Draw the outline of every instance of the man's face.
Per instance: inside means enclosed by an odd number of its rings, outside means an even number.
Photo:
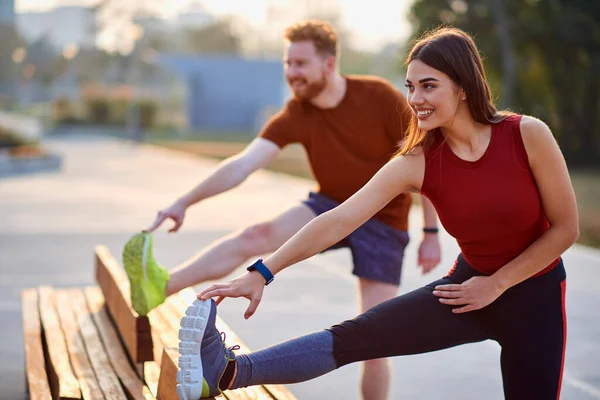
[[[310,100],[319,95],[326,86],[328,81],[327,68],[327,58],[319,54],[312,41],[299,41],[297,42],[287,43],[284,52],[284,72],[289,86],[296,98],[303,100]]]

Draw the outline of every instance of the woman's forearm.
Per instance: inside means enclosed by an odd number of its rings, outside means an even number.
[[[553,261],[560,256],[576,241],[579,234],[577,227],[566,227],[552,226],[520,255],[497,271],[492,276],[498,283],[503,290],[507,289],[527,279],[546,268]]]
[[[319,216],[311,221],[281,247],[275,252],[264,260],[264,264],[275,274],[287,267],[313,256],[319,253],[345,238],[355,227],[349,226],[336,217],[336,210],[332,210]]]
[[[415,182],[422,178],[422,168],[424,164],[424,158],[418,158],[398,157],[387,164],[361,189],[337,207],[315,218],[269,257],[265,259],[264,263],[274,274],[291,265],[313,256],[339,242],[372,217],[395,197],[409,188],[416,187]]]

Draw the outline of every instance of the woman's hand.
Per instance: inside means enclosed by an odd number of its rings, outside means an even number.
[[[252,271],[244,274],[232,280],[228,283],[222,284],[215,284],[209,287],[197,295],[197,299],[206,300],[210,298],[216,297],[216,303],[218,304],[225,298],[230,297],[235,298],[244,297],[251,301],[243,317],[249,319],[255,312],[261,300],[265,285],[265,280],[261,274],[256,271]]]
[[[504,291],[498,283],[492,277],[486,276],[475,276],[466,281],[461,284],[455,284],[439,285],[435,287],[433,294],[440,297],[439,301],[444,304],[455,306],[462,306],[451,310],[455,313],[463,313],[480,309],[485,307],[497,299]]]

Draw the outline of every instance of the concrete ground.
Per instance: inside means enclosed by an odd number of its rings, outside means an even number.
[[[20,176],[0,179],[0,317],[3,327],[0,331],[0,399],[19,399],[24,397],[24,365],[19,292],[24,288],[40,285],[67,286],[93,285],[93,249],[96,244],[106,244],[118,259],[127,237],[152,223],[156,212],[209,174],[216,162],[147,146],[140,147],[112,139],[93,136],[73,135],[49,140],[48,146],[65,157],[62,172]],[[351,274],[351,259],[348,250],[337,250],[308,260],[280,274],[274,284],[268,287],[257,314],[247,321],[243,319],[246,300],[225,300],[218,312],[252,349],[257,349],[299,335],[324,328],[356,314],[356,283]],[[312,182],[278,174],[261,171],[233,191],[205,201],[189,211],[181,233],[167,234],[165,228],[154,235],[155,257],[166,266],[175,266],[215,239],[247,224],[266,219],[302,199],[312,187]],[[502,399],[498,346],[492,341],[427,354],[393,359],[392,399]],[[599,312],[592,304],[600,304],[600,292],[594,283],[600,280],[600,251],[574,245],[564,256],[568,273],[567,304],[569,333],[562,399],[600,400],[600,350],[597,345],[600,334]],[[359,365],[350,365],[315,380],[288,386],[299,399],[358,399]],[[428,276],[421,276],[416,267],[416,251],[419,239],[420,214],[416,208],[411,214],[412,241],[407,250],[401,292],[406,292],[437,278],[450,269],[458,247],[448,235],[442,233],[444,264]]]

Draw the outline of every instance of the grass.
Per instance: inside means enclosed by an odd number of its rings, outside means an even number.
[[[580,234],[579,243],[595,247],[600,248],[600,170],[576,170],[571,172],[571,178],[577,198],[580,224]]]
[[[580,237],[577,243],[600,248],[600,170],[576,170],[571,172],[571,177],[577,199],[580,223]],[[198,134],[190,140],[172,140],[173,136],[166,140],[158,135],[150,138],[150,142],[162,146],[169,148],[216,159],[224,159],[241,151],[253,136],[247,134],[239,133],[234,135]],[[312,175],[305,152],[300,145],[287,146],[272,163],[266,168],[271,170],[305,178],[312,179]]]

